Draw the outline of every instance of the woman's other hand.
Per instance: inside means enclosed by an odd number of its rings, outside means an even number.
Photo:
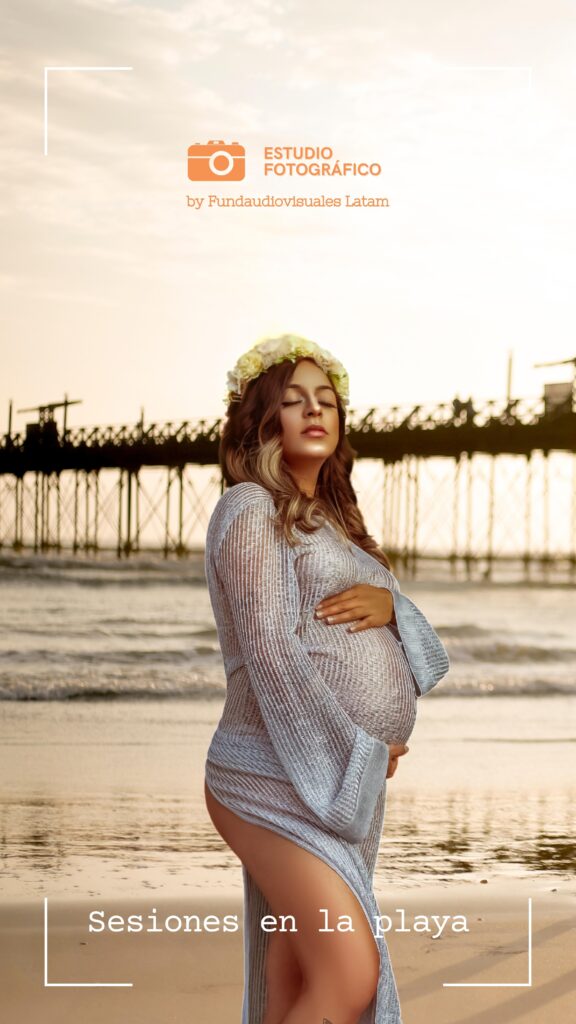
[[[389,778],[393,776],[398,765],[398,761],[399,757],[407,753],[410,748],[404,744],[388,744],[389,754],[389,760],[386,778]]]
[[[376,587],[370,584],[358,584],[346,590],[322,600],[315,608],[316,617],[321,619],[329,625],[354,621],[353,625],[349,628],[349,632],[356,632],[366,629],[387,625],[395,621],[393,596],[390,590],[386,588]]]

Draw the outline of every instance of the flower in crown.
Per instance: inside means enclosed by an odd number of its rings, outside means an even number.
[[[287,360],[294,362],[300,357],[312,358],[329,377],[344,406],[349,402],[349,378],[344,366],[327,351],[308,339],[295,335],[286,334],[276,338],[267,339],[255,345],[239,358],[233,370],[228,372],[227,379],[228,392],[223,402],[228,403],[233,397],[241,397],[246,383],[269,369],[272,365]]]

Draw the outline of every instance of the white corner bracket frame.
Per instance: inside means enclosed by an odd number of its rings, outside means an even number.
[[[499,983],[483,982],[475,982],[443,983],[443,987],[532,987],[532,899],[528,897],[528,950],[528,980],[524,982]]]
[[[120,982],[52,982],[48,980],[48,898],[44,897],[44,987],[133,987],[133,982],[128,982],[124,983]]]

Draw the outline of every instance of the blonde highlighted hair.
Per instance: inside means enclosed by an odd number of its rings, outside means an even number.
[[[280,410],[285,390],[299,360],[286,360],[273,366],[248,383],[241,399],[229,401],[219,443],[219,464],[227,487],[245,481],[253,481],[266,488],[272,496],[277,510],[276,520],[291,547],[297,543],[294,527],[308,534],[321,527],[324,519],[328,519],[344,539],[348,539],[371,555],[389,569],[393,568],[388,557],[367,530],[350,477],[355,454],[346,434],[346,413],[339,396],[335,392],[340,428],[338,446],[320,468],[315,496],[310,498],[299,489],[283,457],[282,434]]]

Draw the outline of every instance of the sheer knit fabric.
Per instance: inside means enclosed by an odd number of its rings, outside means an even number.
[[[449,669],[448,655],[431,625],[413,602],[401,593],[396,577],[373,557],[341,537],[327,521],[313,535],[297,530],[298,546],[291,547],[273,521],[275,506],[269,491],[254,482],[243,482],[228,489],[217,502],[207,530],[205,561],[206,576],[224,663],[228,689],[222,715],[208,749],[205,768],[206,783],[216,798],[245,820],[276,831],[322,859],[345,881],[355,895],[374,933],[379,910],[373,891],[373,876],[385,812],[388,742],[406,743],[415,723],[417,697],[430,690]],[[243,864],[244,906],[244,989],[242,1024],[261,1024],[266,1004],[265,966],[268,936],[259,923],[271,908]],[[349,633],[350,623],[329,624],[313,617],[318,601],[359,583],[388,588],[393,596],[397,627],[385,626]],[[381,964],[377,993],[360,1018],[360,1024],[402,1024],[397,989],[384,937],[375,936]]]

